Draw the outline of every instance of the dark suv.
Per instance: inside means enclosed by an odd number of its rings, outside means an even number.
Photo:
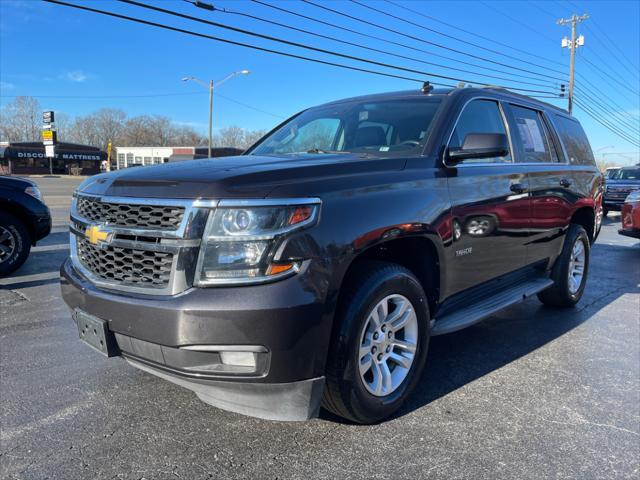
[[[377,422],[395,412],[421,379],[430,337],[462,329],[536,293],[547,306],[571,307],[581,299],[588,274],[590,246],[600,229],[602,184],[591,149],[580,124],[563,110],[502,89],[425,90],[400,92],[344,100],[305,110],[275,128],[242,156],[202,160],[119,172],[90,178],[76,192],[71,215],[71,256],[61,268],[63,297],[72,310],[81,338],[108,356],[119,355],[138,368],[191,389],[205,402],[230,410],[269,419],[302,420],[316,415],[320,405],[344,418],[363,423]]]
[[[640,189],[640,165],[618,168],[612,175],[606,179],[606,187],[604,195],[604,215],[606,216],[609,210],[620,211],[627,197],[632,191]]]
[[[5,276],[19,268],[27,260],[31,247],[39,240],[47,236],[51,229],[51,217],[48,207],[43,203],[41,194],[37,186],[34,182],[23,178],[0,176],[0,277]]]

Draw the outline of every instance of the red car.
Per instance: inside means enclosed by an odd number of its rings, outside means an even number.
[[[630,193],[627,197],[621,209],[622,223],[622,227],[619,231],[619,234],[640,239],[640,190],[637,190]]]

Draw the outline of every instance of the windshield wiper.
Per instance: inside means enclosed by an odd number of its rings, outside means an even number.
[[[312,148],[314,149],[307,150],[306,153],[317,154],[333,154],[352,153],[348,151],[327,150],[320,149],[316,148]]]

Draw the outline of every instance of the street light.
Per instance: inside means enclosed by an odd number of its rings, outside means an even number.
[[[247,75],[251,72],[245,69],[243,70],[234,72],[228,75],[224,78],[216,82],[209,80],[208,84],[194,76],[183,77],[181,80],[185,82],[192,81],[208,89],[209,91],[209,120],[208,143],[208,157],[211,158],[212,154],[212,118],[213,96],[214,88],[221,86],[222,84],[238,75]]]

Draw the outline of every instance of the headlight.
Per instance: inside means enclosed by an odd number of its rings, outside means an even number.
[[[25,193],[26,193],[41,201],[42,201],[42,195],[38,187],[32,186],[30,186],[25,189]]]
[[[216,209],[209,214],[197,264],[195,286],[204,286],[226,284],[259,283],[292,274],[299,270],[301,262],[272,263],[275,248],[283,236],[291,232],[314,224],[319,217],[320,199],[297,199],[295,200],[267,200],[261,204],[257,201],[222,201]]]
[[[640,190],[637,190],[630,192],[628,196],[626,198],[625,203],[631,203],[640,202]]]

